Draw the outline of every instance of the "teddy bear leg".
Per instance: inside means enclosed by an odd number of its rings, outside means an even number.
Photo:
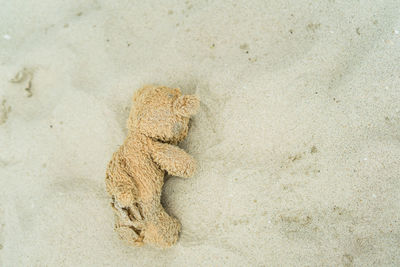
[[[126,208],[121,207],[114,199],[112,203],[111,203],[115,213],[115,228],[121,239],[125,241],[129,244],[134,246],[138,246],[142,245],[144,224],[143,219],[137,206],[135,204],[131,207]]]
[[[146,226],[144,237],[144,242],[152,244],[159,247],[166,248],[170,247],[176,243],[179,237],[179,233],[181,229],[181,225],[179,221],[175,218],[167,214],[163,208],[161,208],[149,218],[150,222]]]

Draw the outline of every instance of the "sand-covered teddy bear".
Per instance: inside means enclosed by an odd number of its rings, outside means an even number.
[[[195,114],[199,106],[199,99],[193,95],[182,95],[181,90],[165,87],[147,86],[137,91],[133,97],[133,104],[127,124],[129,132],[125,141],[113,155],[106,172],[106,188],[112,199],[111,205],[114,209],[116,217],[115,227],[121,238],[130,244],[138,246],[146,243],[161,247],[169,247],[177,241],[181,226],[178,220],[167,214],[160,202],[163,183],[166,172],[171,175],[185,177],[191,177],[195,170],[195,161],[190,155],[176,145],[185,138],[188,132],[188,124],[191,116]]]

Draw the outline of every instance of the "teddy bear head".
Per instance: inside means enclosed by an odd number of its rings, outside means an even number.
[[[160,87],[152,86],[146,86],[135,93],[133,97],[133,106],[128,121],[128,129],[132,131],[137,131],[147,136],[161,141],[175,144],[183,140],[186,136],[188,132],[189,118],[197,112],[200,103],[198,98],[193,95],[182,95],[181,91],[177,88]]]

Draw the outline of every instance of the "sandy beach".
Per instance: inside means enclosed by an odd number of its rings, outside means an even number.
[[[182,1],[121,1],[2,0],[0,12],[0,266],[400,266],[400,2],[395,0],[364,0]],[[198,95],[201,100],[200,112],[193,118],[187,139],[180,145],[198,161],[198,170],[193,178],[166,177],[162,199],[165,209],[183,223],[179,242],[170,249],[162,250],[146,246],[139,248],[126,246],[113,230],[114,220],[104,182],[108,162],[127,134],[125,123],[128,117],[133,93],[147,83],[181,88],[184,93]]]

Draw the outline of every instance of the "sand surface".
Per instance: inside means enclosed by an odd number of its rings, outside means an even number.
[[[400,266],[400,2],[396,0],[338,0],[310,1],[286,0],[264,1],[120,1],[2,0],[0,12],[0,266]],[[104,184],[105,168],[112,154],[122,142],[126,134],[125,124],[133,91],[148,83],[179,87],[185,92],[198,94],[202,100],[200,113],[194,117],[188,139],[181,145],[198,160],[199,168],[196,177],[186,180],[172,176],[165,184],[163,202],[167,210],[182,221],[183,229],[179,243],[171,249],[131,248],[124,245],[113,231],[113,216]]]

